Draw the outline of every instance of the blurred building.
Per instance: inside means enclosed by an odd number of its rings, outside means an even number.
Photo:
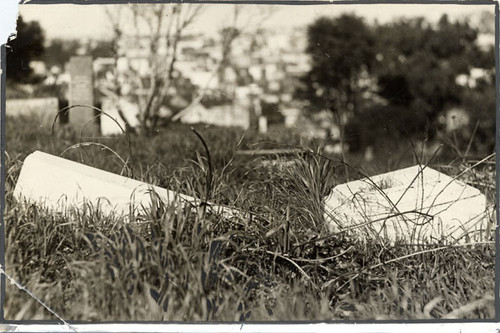
[[[296,80],[310,69],[309,58],[305,53],[306,37],[303,29],[294,28],[273,31],[261,29],[252,33],[243,33],[234,40],[230,61],[224,68],[220,68],[222,50],[217,41],[202,34],[192,34],[184,36],[178,43],[175,66],[176,76],[187,80],[206,96],[200,104],[179,119],[191,123],[197,120],[207,123],[217,122],[224,126],[236,125],[249,129],[250,125],[239,121],[240,118],[251,119],[251,115],[241,115],[244,109],[248,114],[257,112],[256,116],[262,115],[264,103],[265,116],[275,121],[280,120],[284,125],[284,118],[278,110],[291,107]],[[94,69],[102,83],[115,79],[110,70],[114,65],[120,82],[120,77],[131,71],[144,78],[144,91],[134,88],[135,95],[147,93],[151,68],[148,36],[127,36],[119,43],[121,55],[115,65],[112,59],[96,59]],[[159,40],[159,54],[170,57],[165,46],[165,40]],[[207,100],[213,102],[202,105]],[[210,117],[222,120],[209,120]],[[127,93],[131,89],[125,89]]]

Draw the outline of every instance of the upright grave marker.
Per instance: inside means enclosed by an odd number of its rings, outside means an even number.
[[[268,124],[267,117],[265,116],[260,116],[258,119],[258,127],[259,133],[263,133],[263,134],[267,133],[268,129]]]
[[[87,105],[94,106],[93,84],[92,56],[74,56],[70,58],[69,66],[69,70],[71,78],[71,82],[69,92],[69,105]],[[80,130],[86,125],[84,135],[95,135],[99,133],[98,118],[95,118],[94,111],[91,109],[83,107],[71,108],[69,115],[69,123],[77,129]]]

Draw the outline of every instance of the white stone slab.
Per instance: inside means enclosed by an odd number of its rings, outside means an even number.
[[[392,241],[400,240],[406,243],[436,243],[443,240],[447,243],[474,241],[478,241],[485,237],[486,223],[486,197],[476,189],[428,167],[415,166],[356,181],[349,182],[335,187],[325,201],[325,218],[332,233],[347,229],[349,233],[368,239],[381,238]]]
[[[125,123],[122,119],[116,106],[116,101],[110,98],[104,98],[102,101],[102,110],[108,115],[101,115],[100,122],[101,134],[105,136],[112,135],[118,135],[123,134],[123,132],[126,128]],[[139,112],[138,106],[121,97],[118,101],[121,111],[131,127],[135,128],[135,127],[139,126],[138,116]]]
[[[54,97],[47,98],[41,98],[19,99],[10,99],[6,100],[6,116],[34,116],[39,118],[40,122],[39,126],[41,127],[50,128],[59,110],[58,99]]]
[[[267,117],[265,116],[260,116],[258,119],[258,127],[259,133],[263,133],[263,134],[267,133],[268,129],[268,124]]]
[[[250,125],[250,117],[248,109],[243,105],[231,104],[216,106],[207,109],[202,105],[198,103],[198,104],[188,107],[187,111],[180,118],[181,123],[192,124],[203,123],[217,126],[228,127],[240,127],[244,129],[248,129]]]
[[[60,212],[66,212],[68,208],[79,209],[89,204],[95,209],[106,215],[125,216],[136,216],[151,207],[153,191],[165,202],[171,202],[175,199],[180,203],[198,205],[200,201],[195,198],[105,171],[59,157],[38,151],[28,156],[25,160],[14,191],[15,199],[23,200]],[[230,216],[239,212],[220,206],[211,206],[214,211]]]

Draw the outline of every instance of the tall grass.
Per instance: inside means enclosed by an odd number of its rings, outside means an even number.
[[[6,195],[6,269],[8,274],[25,286],[51,309],[67,320],[99,321],[142,320],[177,321],[355,320],[370,319],[490,318],[494,317],[494,245],[488,244],[471,246],[417,249],[401,244],[388,245],[365,242],[343,235],[330,236],[323,222],[323,198],[333,186],[342,181],[337,170],[344,166],[322,156],[322,149],[305,148],[289,163],[279,163],[271,167],[250,158],[237,156],[234,150],[252,147],[256,142],[271,148],[271,140],[283,145],[294,133],[289,133],[281,137],[262,137],[246,135],[235,129],[197,128],[207,147],[185,127],[170,127],[153,139],[132,138],[133,156],[128,156],[128,143],[121,137],[101,139],[126,161],[133,173],[129,176],[216,203],[236,208],[246,213],[229,219],[199,207],[180,208],[174,203],[166,203],[154,198],[140,220],[129,224],[116,217],[105,217],[91,208],[59,214],[15,201],[12,192],[24,157],[35,149],[58,153],[78,141],[77,133],[61,133],[57,140],[33,127],[24,132],[17,121],[10,118],[7,122]],[[8,283],[5,307],[6,319],[56,319],[53,315],[24,292]],[[70,151],[68,157],[118,173],[123,171],[123,164],[97,147],[85,147]],[[483,174],[485,185],[494,181],[484,170],[477,169],[478,177]]]

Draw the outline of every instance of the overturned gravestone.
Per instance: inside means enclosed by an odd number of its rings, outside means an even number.
[[[428,167],[415,166],[360,180],[349,182],[335,187],[325,202],[325,218],[331,232],[343,232],[366,239],[382,239],[394,242],[398,241],[414,244],[445,242],[445,244],[471,242],[486,240],[489,229],[486,217],[486,198],[479,190]]]
[[[166,203],[177,203],[198,206],[200,201],[192,197],[125,177],[52,155],[37,151],[28,156],[25,160],[14,191],[15,198],[37,204],[48,209],[64,213],[69,209],[81,209],[89,206],[105,215],[122,216],[126,217],[137,216],[143,213],[145,209],[151,208],[155,199],[159,199]],[[238,212],[222,206],[210,206],[213,211],[228,217],[232,216]]]

